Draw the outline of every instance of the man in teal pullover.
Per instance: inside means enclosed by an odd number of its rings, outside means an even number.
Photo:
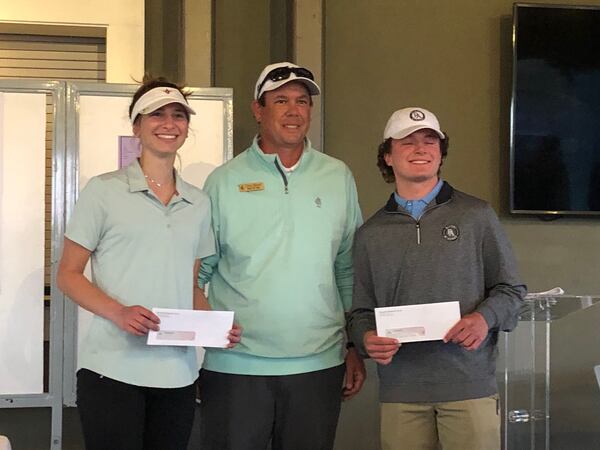
[[[210,282],[209,301],[215,310],[233,310],[245,336],[235,351],[208,349],[201,376],[202,450],[263,450],[270,442],[273,450],[332,449],[342,398],[350,398],[360,390],[365,378],[364,364],[353,347],[344,348],[345,313],[350,308],[353,282],[352,247],[354,232],[362,222],[354,180],[345,164],[313,149],[306,136],[310,124],[312,96],[321,93],[311,71],[285,61],[267,66],[257,80],[252,110],[260,131],[247,150],[212,173],[204,186],[212,201],[214,230],[217,241],[217,255],[203,260],[200,276],[200,285]]]

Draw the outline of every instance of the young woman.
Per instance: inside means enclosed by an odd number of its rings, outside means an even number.
[[[125,168],[92,178],[81,193],[66,231],[63,253],[58,272],[58,287],[74,301],[94,314],[91,326],[79,352],[79,370],[77,374],[77,402],[87,449],[160,450],[186,450],[193,421],[195,400],[194,384],[198,374],[195,347],[149,346],[145,342],[148,330],[159,330],[159,318],[151,312],[151,307],[210,309],[203,293],[196,281],[201,259],[215,252],[211,223],[209,198],[199,189],[183,181],[174,169],[176,154],[187,138],[190,116],[195,113],[186,101],[186,95],[180,87],[163,79],[146,79],[134,95],[129,111],[134,133],[141,141],[141,157]],[[229,333],[230,347],[240,340],[240,330],[236,327]],[[85,266],[91,257],[93,281],[89,281],[83,274]]]

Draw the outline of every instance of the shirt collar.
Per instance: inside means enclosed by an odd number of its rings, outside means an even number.
[[[414,202],[422,202],[427,205],[437,196],[441,189],[443,184],[443,182],[440,178],[437,183],[429,193],[419,199],[411,200]],[[405,209],[409,200],[402,197],[394,191],[394,197],[397,203]]]
[[[129,164],[126,169],[130,192],[148,191],[149,187],[147,181],[145,178],[138,159],[137,158]]]
[[[126,169],[130,192],[135,192],[148,191],[150,188],[139,163],[137,157]],[[178,196],[189,203],[193,203],[193,196],[190,188],[184,180],[180,176],[178,172],[174,169],[176,191]]]
[[[255,134],[252,144],[251,148],[261,159],[269,164],[271,167],[276,159],[278,163],[283,169],[281,161],[277,154],[273,153],[269,154],[264,153],[260,147],[259,142],[260,136]],[[295,172],[300,166],[302,162],[312,147],[309,139],[305,136],[304,143],[304,148],[301,156],[299,160],[294,167]]]

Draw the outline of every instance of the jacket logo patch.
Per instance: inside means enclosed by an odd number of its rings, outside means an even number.
[[[262,182],[255,182],[253,183],[247,183],[241,184],[237,187],[239,187],[239,192],[248,192],[263,191],[264,189],[264,183]]]
[[[460,235],[460,232],[457,226],[453,225],[450,225],[443,228],[442,233],[443,238],[449,241],[452,241],[457,240]]]
[[[320,198],[321,197],[316,197],[314,201],[314,202],[316,206],[316,207],[321,208],[322,204],[322,202]]]

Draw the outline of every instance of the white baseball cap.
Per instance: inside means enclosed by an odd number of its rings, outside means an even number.
[[[438,119],[433,113],[423,108],[417,107],[407,107],[394,112],[389,119],[386,125],[383,136],[384,140],[390,138],[397,139],[401,139],[411,134],[416,131],[423,129],[431,129],[435,131],[441,139],[445,139],[445,134],[441,131]]]
[[[275,90],[287,83],[294,81],[302,82],[306,87],[310,95],[320,95],[320,88],[314,80],[314,76],[308,69],[289,62],[281,62],[268,65],[263,70],[259,76],[256,83],[254,93],[254,99],[258,100],[264,92]]]
[[[178,89],[170,87],[163,87],[154,88],[143,94],[134,105],[130,117],[132,124],[135,122],[136,117],[140,114],[148,114],[170,103],[177,103],[182,105],[188,113],[193,115],[197,113],[190,107],[185,98]]]

